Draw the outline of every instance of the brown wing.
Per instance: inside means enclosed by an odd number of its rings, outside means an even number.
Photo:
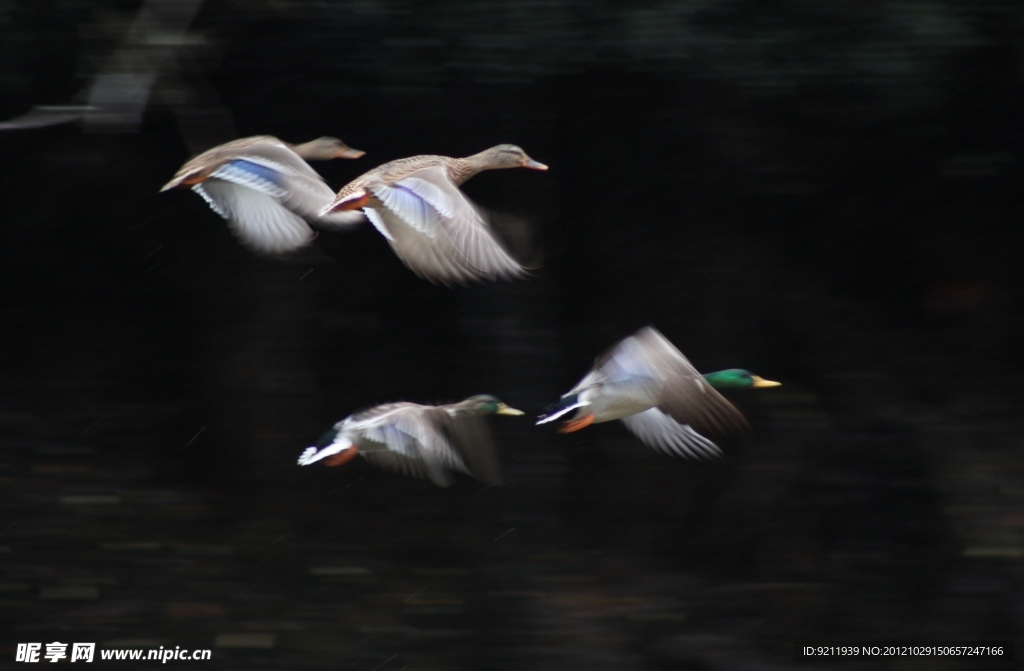
[[[485,417],[459,417],[450,419],[446,422],[445,429],[449,436],[451,443],[458,451],[472,476],[484,485],[493,485],[502,482],[502,473],[492,434]]]
[[[430,480],[442,487],[451,485],[454,481],[448,472],[442,469],[431,469],[424,461],[401,454],[387,451],[377,452],[365,452],[359,452],[372,466],[422,480]]]

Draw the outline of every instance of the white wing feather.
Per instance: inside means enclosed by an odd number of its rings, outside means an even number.
[[[663,452],[689,458],[697,458],[716,457],[721,455],[721,450],[712,441],[696,432],[688,425],[679,423],[655,407],[645,411],[622,419],[627,428],[646,444]]]
[[[414,272],[432,281],[461,283],[470,280],[493,280],[523,275],[526,270],[505,251],[480,212],[448,178],[443,167],[423,168],[395,182],[380,182],[367,187],[382,205],[383,209],[364,208],[374,225],[387,237],[395,252]]]
[[[233,233],[244,243],[259,252],[273,254],[291,251],[306,245],[315,237],[315,233],[303,219],[282,206],[274,196],[259,190],[228,181],[212,178],[193,188],[211,205],[211,208],[226,219]]]

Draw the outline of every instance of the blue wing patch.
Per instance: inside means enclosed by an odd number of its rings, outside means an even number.
[[[266,193],[274,197],[282,197],[287,193],[281,173],[273,167],[245,159],[236,159],[221,166],[210,175],[212,177],[231,182]]]

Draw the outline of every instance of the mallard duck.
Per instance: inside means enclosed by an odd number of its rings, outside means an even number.
[[[353,211],[321,216],[320,211],[333,199],[333,191],[305,160],[354,159],[365,154],[335,138],[323,137],[301,144],[293,145],[271,136],[254,136],[233,141],[213,148],[188,161],[161,190],[189,187],[205,199],[212,209],[224,218],[240,241],[259,253],[278,254],[297,249],[309,243],[316,235],[309,223],[322,228],[348,227],[362,222],[364,217]]]
[[[547,166],[532,159],[520,147],[505,144],[496,146],[466,158],[424,155],[401,159],[381,165],[344,186],[322,214],[362,209],[371,222],[387,240],[396,254],[411,270],[429,281],[447,284],[512,278],[523,275],[526,269],[508,254],[495,237],[485,217],[458,187],[477,173],[485,170],[522,167],[537,170],[547,170]]]
[[[646,327],[619,342],[597,360],[586,376],[536,423],[542,424],[573,415],[558,431],[565,433],[580,430],[592,424],[620,419],[630,431],[651,447],[675,455],[698,458],[719,455],[721,449],[701,433],[710,432],[720,434],[738,431],[746,428],[746,419],[715,388],[777,387],[780,383],[763,379],[745,370],[734,369],[701,375],[677,348],[654,327]]]
[[[398,470],[414,477],[428,478],[441,487],[453,483],[450,471],[458,471],[472,475],[487,485],[500,480],[500,472],[490,436],[481,417],[491,414],[523,416],[523,411],[512,408],[492,395],[477,395],[455,404],[432,406],[406,402],[386,403],[350,416],[339,422],[299,457],[298,464],[304,466],[320,461],[329,466],[339,466],[361,455],[376,466]]]

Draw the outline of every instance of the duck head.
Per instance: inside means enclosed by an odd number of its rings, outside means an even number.
[[[519,146],[508,144],[502,144],[490,148],[469,158],[483,169],[522,168],[544,171],[548,170],[548,166],[532,159]]]
[[[484,394],[471,397],[455,405],[452,412],[453,416],[467,415],[474,416],[492,414],[515,416],[524,415],[523,411],[513,408],[491,395]]]
[[[715,389],[737,389],[764,388],[781,386],[780,382],[773,381],[764,379],[744,369],[729,369],[702,375]]]
[[[364,151],[352,148],[339,139],[334,137],[324,136],[301,144],[291,145],[294,151],[303,158],[309,160],[330,160],[339,158],[348,159],[356,159],[366,155]]]

